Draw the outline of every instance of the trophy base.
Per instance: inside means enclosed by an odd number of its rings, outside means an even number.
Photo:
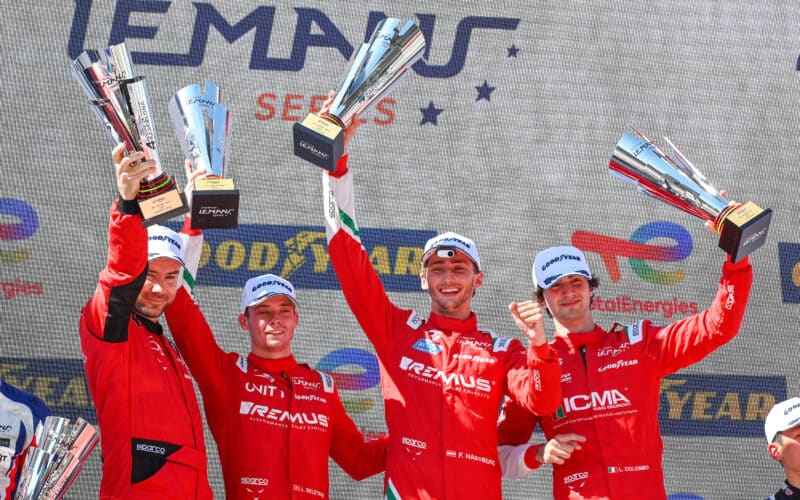
[[[187,213],[189,210],[185,195],[177,189],[171,189],[163,193],[144,199],[137,200],[143,216],[143,225],[148,226],[161,223],[178,216]]]
[[[737,262],[765,244],[769,224],[770,225],[772,214],[772,209],[762,209],[753,202],[749,202],[734,210],[727,215],[722,223],[722,228],[718,246],[730,254],[732,262]]]
[[[238,227],[239,198],[239,191],[235,188],[232,180],[223,178],[208,178],[195,181],[195,187],[192,198],[191,229],[234,229]]]
[[[335,174],[338,160],[343,155],[344,147],[344,137],[343,128],[332,121],[311,112],[303,121],[293,125],[294,154],[299,157]]]

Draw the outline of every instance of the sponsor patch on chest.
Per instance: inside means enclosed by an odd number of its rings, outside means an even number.
[[[424,338],[420,338],[414,343],[413,348],[416,350],[424,352],[433,355],[439,354],[443,349],[433,341],[429,339]]]

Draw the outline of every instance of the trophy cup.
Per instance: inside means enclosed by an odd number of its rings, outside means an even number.
[[[143,151],[147,160],[154,160],[157,171],[142,181],[137,198],[146,226],[162,222],[188,211],[185,197],[177,187],[173,178],[163,171],[156,147],[156,136],[149,98],[143,76],[134,76],[130,55],[124,43],[99,51],[84,51],[70,65],[71,74],[81,85],[94,109],[96,115],[115,143],[124,143],[127,155],[137,151]]]
[[[386,18],[379,23],[368,42],[363,44],[351,60],[347,74],[340,86],[327,114],[321,115],[311,113],[293,127],[294,154],[322,168],[335,172],[338,159],[342,156],[344,147],[344,130],[355,117],[370,110],[379,100],[388,95],[408,76],[408,68],[422,56],[425,45],[425,39],[417,25],[410,21],[403,23],[400,19]]]
[[[239,192],[235,187],[232,179],[225,178],[230,140],[230,113],[223,103],[220,88],[210,81],[206,81],[204,91],[198,83],[187,86],[178,91],[169,103],[169,112],[185,158],[190,161],[195,168],[205,169],[208,175],[194,182],[191,207],[191,227],[197,229],[223,228],[229,229],[238,227]]]
[[[638,128],[631,126],[632,132],[626,131],[616,146],[609,163],[609,173],[638,186],[639,192],[656,198],[696,217],[713,222],[716,232],[720,234],[719,247],[729,253],[734,263],[764,245],[772,214],[772,209],[762,209],[751,201],[743,205],[731,204],[681,152],[665,137],[673,152],[672,156],[665,154],[646,137]]]
[[[64,417],[48,416],[37,437],[38,446],[29,448],[27,457],[20,475],[20,479],[15,498],[19,500],[29,500],[40,499],[55,500],[63,498],[67,491],[81,471],[84,463],[98,442],[98,437],[96,429],[80,417],[73,422]]]

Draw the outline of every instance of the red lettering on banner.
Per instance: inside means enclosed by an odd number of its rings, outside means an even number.
[[[23,282],[19,277],[14,281],[0,282],[2,289],[4,299],[9,300],[19,295],[43,295],[43,285],[39,282]]]
[[[274,93],[261,93],[257,98],[256,103],[258,110],[254,112],[254,118],[260,121],[269,121],[280,115],[280,120],[288,122],[296,122],[302,120],[307,113],[315,113],[319,111],[327,97],[326,95],[313,95],[307,98],[302,94],[286,94],[282,97]],[[389,98],[383,98],[376,104],[370,118],[360,118],[362,125],[371,122],[376,125],[381,126],[391,125],[395,118],[394,107],[396,100]]]
[[[304,117],[297,115],[289,115],[290,110],[302,110],[303,108],[302,104],[293,104],[293,101],[296,101],[298,99],[302,100],[305,97],[301,94],[287,94],[284,99],[284,103],[282,117],[282,121],[299,121]]]

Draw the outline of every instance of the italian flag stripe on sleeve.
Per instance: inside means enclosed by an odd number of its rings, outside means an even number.
[[[385,494],[385,500],[401,500],[399,493],[394,486],[391,479],[388,479],[387,486]]]

